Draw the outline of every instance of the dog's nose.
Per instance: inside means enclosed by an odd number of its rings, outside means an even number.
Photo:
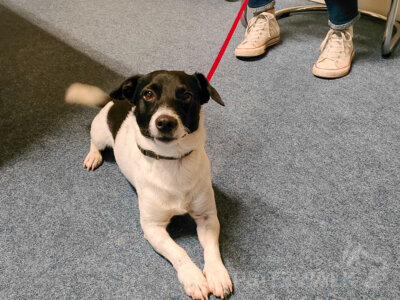
[[[163,133],[167,133],[170,132],[177,127],[178,122],[177,122],[176,118],[173,117],[168,115],[162,115],[158,117],[155,122],[158,130]]]

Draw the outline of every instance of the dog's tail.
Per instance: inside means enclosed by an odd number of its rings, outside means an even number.
[[[86,106],[97,107],[101,107],[107,104],[111,99],[104,91],[99,88],[95,86],[79,83],[72,83],[66,91],[65,97],[65,101],[68,103],[78,104]]]

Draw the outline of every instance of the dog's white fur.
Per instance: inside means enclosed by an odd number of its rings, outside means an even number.
[[[209,291],[219,297],[224,297],[232,292],[232,284],[227,271],[221,259],[218,241],[220,225],[218,219],[210,175],[210,165],[204,146],[206,137],[204,125],[204,117],[201,111],[199,127],[195,132],[189,134],[173,111],[165,107],[160,108],[153,116],[151,120],[150,131],[153,136],[157,136],[157,130],[154,124],[157,117],[162,114],[172,115],[178,119],[178,128],[175,134],[177,139],[167,144],[144,137],[141,133],[133,113],[130,113],[122,124],[114,140],[107,124],[107,113],[114,104],[110,101],[93,120],[91,130],[91,144],[90,151],[85,160],[84,165],[88,170],[92,170],[99,166],[102,160],[100,151],[107,147],[113,147],[116,161],[122,172],[135,187],[138,194],[141,224],[145,237],[158,252],[170,261],[176,270],[179,279],[188,295],[195,299],[207,299]],[[173,241],[165,229],[172,216],[190,213],[197,225],[197,231],[200,242],[204,249],[204,259],[205,263],[203,272],[193,263],[185,251]],[[97,90],[83,85],[76,85],[69,88],[67,95],[71,102],[82,104],[105,103],[105,95]],[[136,145],[163,156],[180,157],[193,150],[191,154],[179,160],[158,160],[143,155]]]

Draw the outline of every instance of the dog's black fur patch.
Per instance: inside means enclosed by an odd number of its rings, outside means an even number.
[[[193,76],[181,71],[166,71],[162,70],[150,73],[146,75],[137,75],[128,79],[117,89],[110,94],[111,99],[128,100],[135,106],[135,116],[141,132],[145,136],[150,136],[149,129],[149,123],[153,115],[161,106],[165,106],[175,111],[184,126],[188,129],[189,133],[196,131],[199,124],[199,114],[201,105],[208,102],[210,97],[220,104],[224,105],[217,91],[213,88],[202,74],[196,72]],[[112,126],[113,137],[122,122],[126,118],[126,114],[120,123]],[[150,101],[146,101],[145,93],[150,92],[155,97]],[[112,115],[121,113],[118,108],[115,108]]]
[[[132,104],[128,101],[127,100],[123,101],[115,100],[111,100],[113,101],[113,105],[110,109],[107,116],[107,122],[110,130],[114,139],[114,140],[121,125],[128,115],[132,108]]]

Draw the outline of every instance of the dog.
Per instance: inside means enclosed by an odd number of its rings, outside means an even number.
[[[66,92],[66,102],[91,106],[104,106],[92,122],[90,134],[91,138],[90,150],[82,165],[89,170],[94,170],[102,164],[102,150],[112,146],[117,164],[124,175],[136,188],[139,204],[141,226],[145,237],[157,252],[170,261],[177,272],[177,276],[187,295],[195,299],[207,299],[210,292],[220,298],[228,297],[232,291],[232,282],[220,256],[219,243],[219,234],[220,228],[210,174],[210,163],[204,148],[206,136],[202,106],[212,99],[224,107],[220,96],[201,73],[189,75],[181,71],[168,71],[160,70],[144,75],[136,75],[125,80],[122,85],[108,95],[97,87],[76,83],[71,85]],[[195,220],[199,240],[204,250],[204,267],[203,272],[195,265],[184,250],[174,242],[166,230],[167,225],[174,215],[188,214]]]

